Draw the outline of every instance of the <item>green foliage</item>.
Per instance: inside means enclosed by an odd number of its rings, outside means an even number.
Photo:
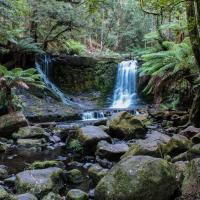
[[[78,139],[72,139],[69,144],[69,148],[76,152],[81,152],[83,150],[83,146],[82,145]]]
[[[79,55],[84,52],[85,48],[85,46],[79,42],[74,40],[68,40],[66,43],[66,44],[68,48],[68,53],[71,55]]]
[[[1,101],[0,105],[3,107],[6,106],[10,112],[19,108],[21,108],[22,105],[20,100],[15,94],[15,89],[20,88],[25,89],[29,89],[30,86],[39,88],[43,89],[45,87],[43,83],[40,78],[39,73],[38,75],[36,69],[31,68],[26,70],[24,70],[20,68],[15,68],[11,70],[9,70],[4,66],[0,65],[0,87],[1,91],[0,96]]]

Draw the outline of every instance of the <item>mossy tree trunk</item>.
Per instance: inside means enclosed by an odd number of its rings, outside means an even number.
[[[187,15],[188,27],[189,35],[192,46],[193,52],[200,72],[200,32],[199,34],[200,21],[199,16],[200,18],[200,6],[200,0],[188,0],[186,3],[186,9]],[[200,88],[198,89],[197,89],[194,100],[193,99],[193,104],[190,111],[190,122],[196,126],[200,127]]]

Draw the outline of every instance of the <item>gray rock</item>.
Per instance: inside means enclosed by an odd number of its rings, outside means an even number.
[[[165,160],[159,158],[155,158],[147,156],[134,156],[122,160],[112,168],[109,172],[98,184],[95,190],[95,200],[131,200],[139,200],[169,200],[177,188],[176,183],[176,174],[174,166]]]
[[[144,138],[147,132],[147,129],[145,125],[143,125],[142,121],[141,121],[129,113],[127,112],[120,112],[116,114],[115,114],[108,120],[107,124],[109,127],[109,131],[112,136],[118,138],[131,139],[135,138],[139,139],[140,138]]]
[[[98,142],[102,140],[106,140],[109,141],[111,140],[110,136],[101,129],[101,128],[93,126],[85,126],[87,127],[80,128],[78,132],[78,136],[80,141],[84,144],[85,147],[88,147],[95,148]]]
[[[96,155],[100,156],[102,158],[107,158],[109,160],[119,160],[120,157],[129,150],[129,148],[127,144],[123,143],[121,143],[111,144],[106,141],[100,141],[97,146],[97,148]]]
[[[86,193],[81,190],[77,189],[74,189],[70,190],[67,194],[67,199],[70,200],[88,200],[88,198],[89,198],[87,193]]]
[[[42,198],[44,199],[41,200],[63,200],[63,198],[58,194],[56,194],[52,192],[49,193],[49,194]]]
[[[33,194],[40,196],[40,195],[49,191],[56,191],[62,187],[61,185],[62,181],[61,177],[63,174],[63,170],[59,168],[55,167],[51,167],[53,168],[42,169],[34,170],[27,170],[17,174],[16,177],[16,188],[19,193],[30,192]]]
[[[197,128],[193,126],[190,126],[185,129],[179,132],[179,134],[184,136],[190,139],[191,138],[195,136],[196,134],[200,133],[200,128]]]
[[[16,131],[21,127],[27,126],[28,124],[26,119],[22,112],[15,112],[17,113],[13,113],[1,116],[0,119],[0,136],[3,137],[10,137],[12,133]]]
[[[80,170],[76,169],[73,169],[67,172],[67,174],[68,178],[71,183],[76,184],[81,183],[83,180],[83,176]]]
[[[25,193],[25,194],[16,195],[15,198],[18,200],[37,200],[37,197],[29,193]]]
[[[34,147],[32,146],[37,147],[43,146],[44,140],[42,139],[18,139],[17,142],[18,145],[28,147]]]

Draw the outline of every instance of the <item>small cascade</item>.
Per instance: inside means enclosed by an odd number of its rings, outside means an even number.
[[[111,108],[117,108],[121,109],[130,108],[134,108],[137,102],[137,81],[136,83],[137,75],[137,67],[138,69],[137,61],[135,60],[131,60],[129,61],[125,61],[121,62],[118,66],[118,70],[116,84],[112,103]]]
[[[86,113],[85,111],[82,115],[82,120],[85,121],[92,120],[105,119],[106,118],[103,112],[93,111],[87,111]]]
[[[63,103],[67,105],[71,103],[71,102],[57,86],[51,81],[52,75],[52,64],[50,56],[46,55],[45,54],[44,58],[40,59],[40,61],[36,60],[35,64],[38,72],[46,85],[49,89],[61,99]]]

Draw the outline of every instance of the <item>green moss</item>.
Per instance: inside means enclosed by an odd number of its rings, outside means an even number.
[[[58,166],[63,164],[62,162],[53,160],[54,161],[50,160],[52,161],[45,160],[47,161],[36,161],[29,165],[28,169],[43,169],[45,168]]]

